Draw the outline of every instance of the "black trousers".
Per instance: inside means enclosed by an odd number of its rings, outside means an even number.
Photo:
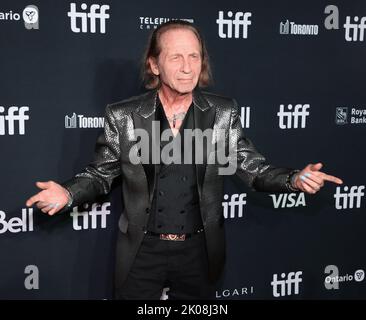
[[[169,287],[167,294],[169,300],[191,300],[202,299],[206,300],[215,298],[215,285],[208,280],[208,269],[207,254],[204,233],[199,233],[183,241],[172,241],[162,240],[158,237],[146,234],[127,278],[123,286],[115,292],[115,299],[142,300],[159,300],[162,295],[163,288]]]

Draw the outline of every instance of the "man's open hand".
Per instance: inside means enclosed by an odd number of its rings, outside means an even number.
[[[52,181],[46,182],[36,182],[36,186],[43,190],[33,196],[26,201],[26,205],[29,207],[35,204],[43,212],[52,215],[56,213],[62,209],[68,202],[69,198],[68,191],[56,182]]]
[[[320,188],[324,186],[324,182],[327,181],[332,182],[338,184],[342,184],[343,182],[342,180],[334,176],[324,173],[319,171],[323,166],[321,162],[316,164],[310,164],[306,166],[303,170],[296,174],[293,185],[300,190],[310,194],[314,194],[321,189]]]

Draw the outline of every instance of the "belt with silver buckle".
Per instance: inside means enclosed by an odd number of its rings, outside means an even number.
[[[147,231],[147,234],[150,235],[159,237],[161,240],[176,241],[183,241],[189,238],[193,235],[200,233],[204,231],[203,228],[192,233],[180,234],[161,233],[156,233],[151,231]]]

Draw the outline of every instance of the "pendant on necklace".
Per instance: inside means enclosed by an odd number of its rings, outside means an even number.
[[[175,128],[176,124],[176,118],[174,113],[173,120],[173,128]]]

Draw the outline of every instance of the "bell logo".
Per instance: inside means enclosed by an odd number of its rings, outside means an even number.
[[[293,207],[306,206],[305,199],[305,195],[303,192],[298,194],[297,193],[293,193],[287,194],[288,193],[282,194],[270,194],[271,198],[272,196],[273,204],[275,209],[282,208],[289,208]]]
[[[342,194],[341,189],[341,187],[337,187],[336,190],[336,194],[334,194],[335,202],[335,207],[337,210],[346,209],[353,209],[354,207],[359,208],[361,207],[361,202],[362,198],[365,194],[366,193],[362,192],[365,188],[366,187],[362,185],[360,186],[351,186],[350,189],[347,185],[343,187],[344,192]]]
[[[76,3],[70,3],[70,10],[67,15],[70,17],[71,29],[74,33],[88,33],[88,20],[89,18],[90,33],[96,33],[97,20],[99,20],[99,25],[100,29],[99,30],[102,34],[106,33],[106,19],[109,19],[110,15],[105,12],[110,9],[110,5],[102,5],[94,4],[90,5],[90,12],[76,12]],[[87,10],[88,5],[82,2],[81,7],[83,11]],[[81,20],[81,29],[79,23],[77,26],[77,21]]]
[[[273,280],[271,284],[273,288],[273,296],[275,297],[279,297],[288,296],[293,294],[295,295],[299,294],[299,285],[302,281],[301,274],[302,276],[302,271],[297,271],[299,272],[291,272],[287,275],[287,279],[285,273],[281,273],[281,280],[278,280],[278,275],[276,274],[273,275]]]
[[[239,38],[242,33],[242,38],[246,39],[248,36],[248,26],[251,25],[251,21],[249,19],[253,14],[249,12],[235,12],[235,19],[224,19],[224,11],[219,11],[219,17],[216,21],[219,27],[218,33],[220,38],[233,38],[233,30],[234,32],[234,38]],[[234,17],[233,16],[233,12],[229,11],[226,15],[230,18]],[[223,29],[226,25],[226,30]]]
[[[33,208],[23,208],[22,211],[22,216],[21,218],[17,217],[14,217],[6,221],[6,216],[5,212],[1,211],[0,212],[0,234],[2,234],[6,232],[15,233],[32,231],[34,230],[33,217]]]
[[[289,129],[293,128],[297,129],[300,123],[300,128],[305,128],[306,126],[306,119],[308,115],[309,117],[309,111],[306,111],[310,108],[310,104],[303,104],[305,105],[298,104],[293,107],[292,103],[288,105],[287,108],[288,111],[285,111],[285,107],[282,103],[280,106],[280,110],[277,114],[279,118],[279,125],[280,129]],[[294,111],[292,111],[293,109],[294,107]]]
[[[91,229],[98,229],[98,216],[100,217],[99,222],[100,228],[105,229],[106,227],[106,219],[110,212],[111,211],[106,209],[110,206],[110,202],[106,202],[101,205],[97,203],[92,204],[92,207],[90,211],[85,211],[79,212],[78,207],[74,207],[70,215],[73,219],[73,229],[78,231],[88,229],[91,227]],[[90,206],[85,203],[84,208],[86,209]],[[81,226],[79,223],[81,219]]]
[[[249,128],[250,126],[250,107],[241,107],[241,117],[240,115],[241,124],[242,128]]]
[[[243,208],[245,204],[246,206],[246,193],[241,193],[243,194],[235,194],[231,195],[231,197],[230,201],[226,201],[222,202],[223,210],[223,214],[225,219],[228,218],[235,218],[236,216],[239,218],[243,217]],[[224,196],[224,200],[228,200],[229,199],[229,195],[225,194]],[[236,212],[236,206],[238,209],[237,215]]]

